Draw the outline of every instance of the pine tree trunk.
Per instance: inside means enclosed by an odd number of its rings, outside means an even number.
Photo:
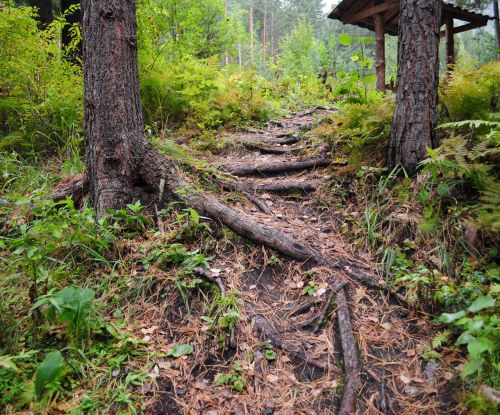
[[[143,143],[143,119],[140,103],[136,37],[135,0],[112,0],[102,1],[82,0],[84,45],[84,90],[85,112],[86,158],[86,170],[91,200],[98,214],[102,215],[108,208],[121,208],[134,199],[136,193],[137,175]]]
[[[439,45],[441,10],[441,3],[433,0],[401,0],[401,6],[398,39],[399,43],[398,52],[397,98],[387,156],[387,163],[390,170],[400,164],[411,176],[416,173],[419,162],[426,157],[426,147],[435,147],[435,129],[437,121],[437,109],[439,74]]]
[[[42,30],[46,28],[53,21],[53,17],[52,0],[30,0],[30,6],[38,8],[39,24],[39,28]]]

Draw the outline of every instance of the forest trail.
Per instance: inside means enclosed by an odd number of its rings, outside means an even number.
[[[349,278],[347,274],[323,266],[315,267],[282,258],[261,247],[251,247],[238,241],[232,245],[217,243],[217,255],[207,276],[224,288],[226,296],[237,292],[240,318],[226,343],[230,346],[222,355],[215,352],[217,339],[200,317],[203,298],[192,299],[191,314],[185,312],[182,305],[169,309],[163,319],[164,331],[172,342],[194,344],[195,353],[191,356],[158,364],[158,383],[161,394],[150,413],[223,415],[228,414],[324,415],[338,413],[345,383],[344,361],[337,316],[339,282],[345,282],[351,320],[358,351],[360,384],[356,414],[413,414],[456,413],[448,390],[441,387],[449,373],[436,363],[425,361],[421,355],[436,333],[425,315],[407,309],[381,290],[373,290]],[[362,255],[341,235],[345,220],[323,191],[335,173],[335,167],[312,167],[271,174],[258,173],[231,177],[241,193],[223,192],[223,198],[239,211],[257,221],[281,230],[310,245],[326,257],[339,257],[353,260],[376,275],[377,264],[366,255]],[[225,155],[212,157],[210,165],[222,171],[239,171],[234,166],[249,165],[282,165],[311,159],[320,161],[329,156],[325,147],[321,157],[313,153],[309,131],[330,110],[317,109],[299,113],[280,121],[272,121],[263,129],[249,129],[223,138],[237,143]],[[227,384],[214,388],[214,382],[219,374],[229,374]],[[245,384],[243,392],[237,391],[240,380]]]

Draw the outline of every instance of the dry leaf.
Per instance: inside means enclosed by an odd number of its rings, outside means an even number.
[[[280,378],[276,375],[270,374],[266,376],[266,378],[269,382],[274,383],[276,383],[279,379]]]
[[[407,385],[411,383],[411,379],[406,376],[402,375],[400,375],[399,378],[403,383]]]

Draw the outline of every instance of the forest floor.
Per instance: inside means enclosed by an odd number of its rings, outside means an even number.
[[[352,326],[358,348],[361,385],[357,406],[359,414],[428,414],[459,413],[448,381],[455,375],[442,364],[424,360],[422,354],[436,333],[429,315],[409,309],[381,290],[373,290],[353,280],[346,273],[276,257],[270,250],[250,245],[240,238],[217,238],[213,242],[215,257],[208,272],[225,292],[211,306],[211,315],[228,316],[227,330],[215,330],[206,316],[210,292],[191,289],[186,302],[175,292],[168,294],[163,308],[154,307],[147,299],[137,320],[139,329],[146,335],[150,350],[165,351],[180,343],[194,345],[194,354],[173,359],[159,360],[155,365],[156,386],[145,389],[147,414],[230,414],[336,414],[340,405],[345,377],[334,290],[338,281],[345,281]],[[259,173],[232,178],[245,189],[258,189],[262,185],[288,185],[293,182],[292,191],[279,192],[250,190],[246,193],[225,192],[217,195],[245,215],[289,234],[327,256],[334,255],[357,261],[377,275],[377,262],[345,240],[343,231],[345,219],[336,208],[322,204],[331,176],[335,174],[335,166],[283,172],[271,175]],[[264,129],[249,129],[223,137],[234,144],[222,155],[212,156],[209,165],[222,171],[235,171],[235,163],[276,164],[311,159],[315,151],[309,130],[330,111],[323,109],[298,113],[278,122],[272,121]],[[231,305],[239,317],[233,331],[229,309]],[[227,375],[222,386],[214,386],[215,382],[220,375]]]

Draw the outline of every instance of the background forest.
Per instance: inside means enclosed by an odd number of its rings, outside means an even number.
[[[137,0],[137,16],[139,71],[145,133],[157,149],[181,162],[185,171],[195,174],[197,183],[213,192],[220,190],[210,179],[217,175],[210,163],[215,157],[225,157],[237,148],[227,135],[273,125],[283,118],[312,108],[332,110],[298,134],[308,140],[302,151],[309,156],[327,147],[333,164],[322,189],[309,197],[317,209],[338,215],[339,233],[353,249],[376,261],[378,274],[388,287],[405,296],[411,316],[422,312],[433,325],[425,346],[416,351],[423,361],[442,365],[458,412],[493,413],[498,407],[500,337],[498,307],[500,270],[497,264],[500,225],[499,136],[498,90],[500,70],[492,27],[462,33],[456,37],[457,65],[449,75],[442,54],[440,100],[439,148],[430,150],[417,179],[384,168],[384,154],[394,109],[394,94],[383,95],[375,90],[373,33],[325,18],[335,5],[313,0]],[[225,246],[239,243],[229,230],[210,223],[193,209],[170,205],[160,212],[163,225],[154,222],[139,202],[97,220],[91,207],[72,200],[54,201],[51,195],[56,183],[84,170],[83,87],[80,26],[71,19],[80,5],[54,1],[48,22],[28,2],[0,1],[0,413],[153,413],[158,364],[193,355],[192,341],[178,342],[165,350],[151,347],[150,332],[136,324],[145,308],[161,309],[168,292],[174,292],[180,306],[190,317],[195,296],[202,297],[204,321],[222,357],[243,314],[238,290],[211,300],[198,293],[205,282],[195,276],[194,268],[213,269],[219,238]],[[248,394],[246,366],[230,359],[219,371],[213,388],[224,386],[236,394]],[[386,36],[387,82],[394,85],[397,68],[397,38]],[[312,272],[304,274],[300,293],[311,298],[323,287]],[[492,15],[490,1],[458,1],[454,3]],[[270,364],[276,359],[277,347],[267,343],[259,346]],[[265,258],[264,266],[279,266],[280,260],[273,255]],[[229,203],[241,203],[241,194],[227,196]]]

